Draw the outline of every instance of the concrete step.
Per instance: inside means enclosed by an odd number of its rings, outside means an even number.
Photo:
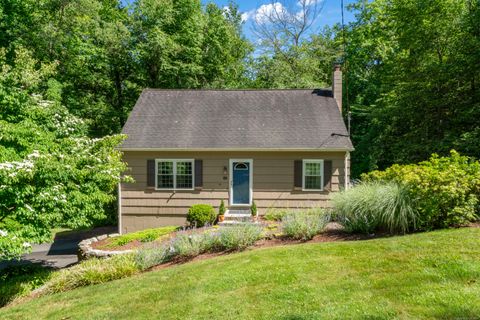
[[[256,224],[260,222],[256,221],[255,222],[251,220],[246,221],[230,220],[226,220],[222,222],[219,222],[218,225],[220,226],[227,227],[231,226],[235,226],[254,223]]]

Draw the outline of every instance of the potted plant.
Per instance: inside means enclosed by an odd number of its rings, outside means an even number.
[[[218,216],[218,222],[220,222],[224,221],[225,208],[224,201],[225,200],[221,200],[221,203],[219,207]]]
[[[254,221],[256,221],[258,216],[257,215],[257,207],[255,202],[253,201],[250,210],[251,208],[251,214]]]

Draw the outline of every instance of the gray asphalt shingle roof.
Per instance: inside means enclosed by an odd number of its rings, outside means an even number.
[[[274,149],[330,149],[349,150],[353,148],[339,110],[330,90],[170,90],[146,89],[141,94],[122,131],[129,136],[122,145],[121,149]]]

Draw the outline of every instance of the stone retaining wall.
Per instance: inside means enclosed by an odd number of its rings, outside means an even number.
[[[95,257],[96,258],[104,258],[109,257],[120,254],[124,254],[133,252],[133,250],[111,251],[94,249],[92,246],[93,243],[103,240],[107,238],[116,237],[120,235],[117,232],[112,234],[107,234],[98,236],[84,240],[79,243],[79,248],[78,255],[79,261],[84,260]]]

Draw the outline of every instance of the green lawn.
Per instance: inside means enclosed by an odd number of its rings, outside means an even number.
[[[191,263],[108,283],[44,297],[0,311],[0,319],[38,319],[42,318],[63,319],[296,319],[480,319],[480,228],[450,230],[357,242],[307,244],[254,250]]]

